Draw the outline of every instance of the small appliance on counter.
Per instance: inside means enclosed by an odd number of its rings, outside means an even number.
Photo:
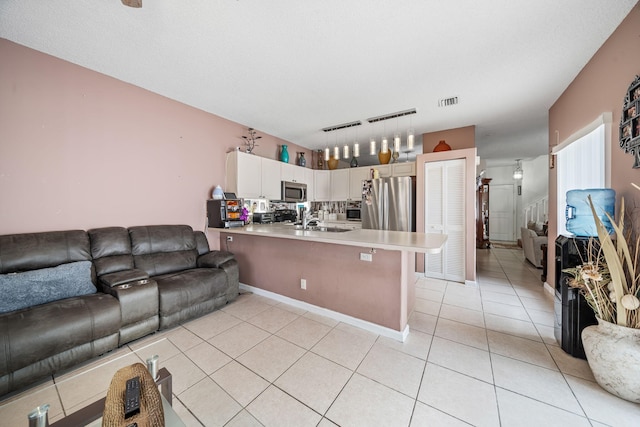
[[[253,223],[258,224],[268,224],[273,223],[275,219],[275,215],[274,212],[254,212],[253,215]]]
[[[223,228],[242,227],[246,223],[241,219],[243,204],[241,199],[224,199],[222,200],[207,200],[207,209],[208,227],[213,228]]]
[[[346,213],[346,220],[351,221],[361,221],[361,202],[357,201],[359,202],[350,202],[348,203],[345,211]]]
[[[296,210],[292,209],[279,209],[274,212],[274,222],[296,222],[297,218],[297,214]]]

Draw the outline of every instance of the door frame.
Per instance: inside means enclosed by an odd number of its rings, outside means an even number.
[[[465,284],[476,286],[475,224],[476,182],[476,147],[463,149],[421,154],[416,156],[416,232],[425,233],[424,214],[424,202],[427,191],[424,187],[424,164],[429,162],[459,159],[465,159],[465,253]],[[424,257],[418,256],[416,260],[416,271],[424,273]]]
[[[494,193],[495,189],[499,187],[511,187],[512,199],[513,201],[511,213],[512,223],[512,228],[511,233],[514,239],[508,242],[516,242],[518,237],[517,234],[516,214],[517,208],[517,185],[512,183],[510,184],[496,184],[490,186],[489,201],[490,199],[489,210],[490,225],[489,228],[489,240],[492,241],[491,234],[492,227],[491,226],[491,219],[493,215],[491,208],[493,204],[491,202],[491,197]]]

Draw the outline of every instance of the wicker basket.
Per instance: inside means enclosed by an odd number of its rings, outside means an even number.
[[[137,363],[118,370],[112,379],[106,398],[103,416],[102,426],[107,427],[125,427],[135,423],[140,427],[164,427],[164,415],[161,398],[157,385],[144,365],[140,363]],[[125,420],[124,415],[124,402],[126,383],[127,380],[138,376],[140,379],[140,412],[137,414]]]

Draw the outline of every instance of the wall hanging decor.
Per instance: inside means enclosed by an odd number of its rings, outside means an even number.
[[[623,105],[620,127],[620,147],[627,153],[631,153],[634,157],[634,161],[633,168],[640,168],[640,76],[636,76],[626,92]]]

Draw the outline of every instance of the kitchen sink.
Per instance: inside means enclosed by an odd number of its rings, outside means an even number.
[[[315,227],[316,231],[331,232],[344,232],[351,231],[351,229],[342,228],[336,227]]]
[[[306,230],[308,231],[329,232],[344,232],[351,231],[351,229],[335,227],[319,226],[308,226]],[[295,230],[304,230],[302,225],[296,224],[298,225],[294,225]]]

